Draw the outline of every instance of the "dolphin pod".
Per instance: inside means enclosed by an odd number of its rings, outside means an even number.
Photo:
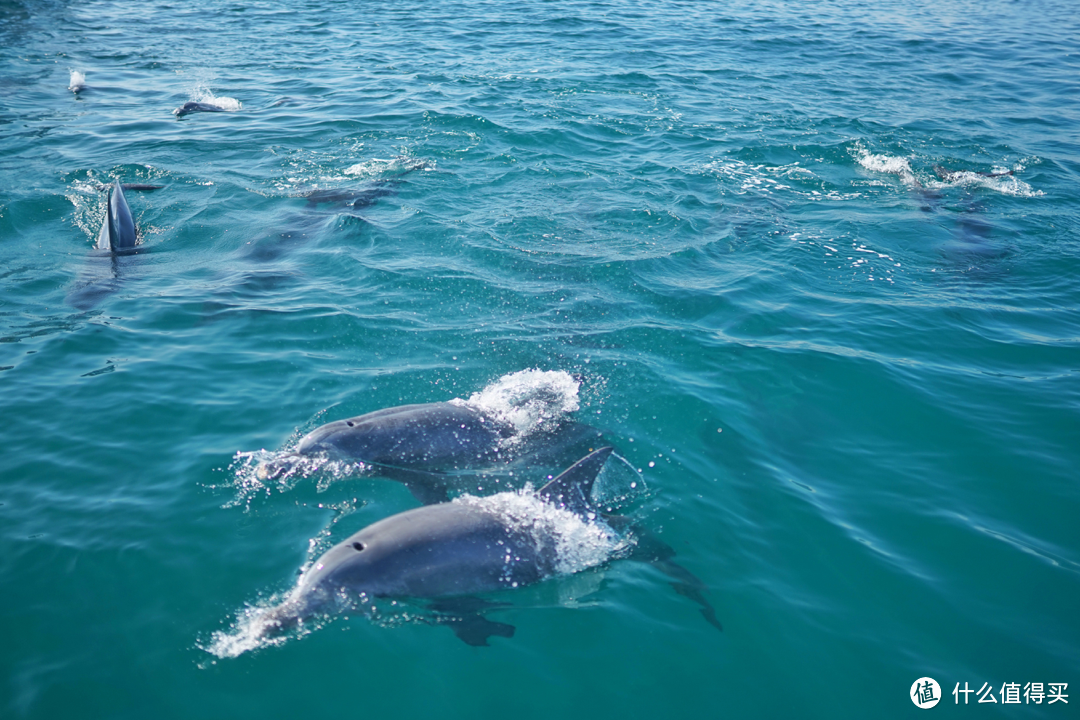
[[[607,446],[590,453],[535,493],[536,507],[508,505],[503,501],[526,497],[518,493],[502,493],[484,498],[468,498],[409,510],[373,523],[326,551],[301,577],[291,594],[280,604],[263,611],[253,628],[258,637],[267,637],[293,628],[309,617],[333,609],[341,597],[432,599],[432,607],[456,611],[442,620],[469,645],[487,645],[490,636],[512,637],[514,626],[485,619],[478,610],[492,605],[470,596],[529,585],[567,570],[567,559],[592,548],[598,534],[611,542],[614,531],[596,521],[600,516],[590,499],[593,483],[613,449]],[[679,581],[674,587],[704,587],[691,573],[669,561],[673,550],[657,551],[655,537],[649,543],[646,560],[668,562],[665,570]],[[680,589],[702,605],[705,617],[720,630],[711,605],[699,591],[691,594]],[[569,566],[570,573],[607,561],[611,550]],[[574,531],[563,533],[562,522],[578,523]],[[594,534],[580,532],[582,523]]]
[[[304,436],[294,452],[258,464],[255,474],[261,481],[285,476],[300,468],[305,460],[322,457],[334,460],[362,463],[380,476],[404,483],[419,501],[426,504],[446,501],[450,490],[466,486],[474,478],[455,476],[453,472],[488,467],[560,465],[598,446],[601,435],[598,430],[575,422],[565,422],[550,431],[520,438],[515,427],[491,414],[463,403],[438,402],[394,407],[324,424]]]

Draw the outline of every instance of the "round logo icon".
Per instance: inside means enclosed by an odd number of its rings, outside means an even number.
[[[939,684],[932,678],[924,677],[915,681],[911,687],[910,696],[914,704],[920,708],[924,709],[928,709],[937,705],[941,698],[941,692]]]

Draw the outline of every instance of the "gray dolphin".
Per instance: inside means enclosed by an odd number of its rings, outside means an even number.
[[[110,250],[114,252],[134,249],[137,241],[136,227],[121,184],[117,178],[109,190],[106,213],[99,235],[96,247],[102,250]]]
[[[185,115],[197,112],[225,112],[225,108],[208,103],[189,101],[182,106],[173,110],[173,114],[178,118],[185,116]]]
[[[341,594],[377,597],[441,598],[466,596],[531,584],[556,573],[558,538],[551,527],[496,510],[493,506],[453,502],[421,507],[394,515],[368,526],[327,551],[306,571],[287,600],[263,614],[258,631],[261,636],[287,629],[332,604]],[[613,449],[606,446],[589,454],[542,488],[537,495],[546,502],[585,518],[592,512],[588,499],[594,480]],[[450,625],[469,644],[486,645],[489,634],[512,636],[513,626],[488,621],[475,614]]]
[[[404,483],[419,500],[427,504],[447,501],[450,488],[470,481],[450,474],[457,471],[504,466],[517,462],[529,466],[556,463],[562,467],[567,457],[577,457],[598,446],[601,435],[597,429],[569,421],[548,432],[538,432],[529,438],[519,438],[515,427],[491,414],[463,403],[438,402],[394,407],[322,425],[304,436],[294,452],[258,465],[255,475],[264,481],[292,473],[306,458],[325,457],[334,460],[363,463],[381,476]]]
[[[138,183],[121,183],[117,180],[110,184],[97,186],[97,190],[107,192],[106,211],[94,249],[104,252],[91,252],[66,301],[80,310],[89,310],[118,288],[125,268],[134,258],[126,257],[138,253],[140,249],[137,244],[138,231],[125,196],[124,190],[149,191],[160,189],[161,185]]]
[[[606,446],[587,455],[535,493],[542,503],[534,515],[508,509],[499,503],[499,495],[470,502],[457,501],[417,508],[389,517],[364,528],[324,553],[302,576],[286,601],[265,611],[253,627],[258,638],[293,628],[306,618],[326,610],[343,597],[350,600],[358,595],[371,599],[383,597],[431,599],[431,606],[463,641],[472,645],[487,645],[488,636],[512,637],[514,626],[487,620],[480,612],[495,605],[470,596],[532,584],[559,573],[561,563],[590,543],[576,532],[571,539],[561,534],[561,525],[545,520],[544,509],[567,512],[609,538],[615,534],[610,527],[596,524],[600,515],[590,500],[593,483],[613,449]],[[653,536],[646,538],[643,559],[655,564],[675,579],[674,588],[702,605],[702,614],[721,630],[710,602],[703,596],[704,584],[685,569],[671,561],[674,551]],[[517,493],[502,493],[513,498]]]

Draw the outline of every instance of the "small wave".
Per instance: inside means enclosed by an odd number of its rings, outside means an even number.
[[[473,394],[466,400],[456,399],[450,402],[468,405],[515,427],[515,434],[510,440],[517,442],[536,433],[551,429],[564,420],[566,415],[579,409],[579,383],[570,373],[563,371],[543,371],[536,369],[528,369],[505,375],[479,392]]]

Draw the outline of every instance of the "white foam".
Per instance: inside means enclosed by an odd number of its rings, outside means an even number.
[[[538,431],[543,431],[553,427],[562,421],[566,415],[579,409],[579,383],[566,371],[542,371],[538,369],[528,369],[506,375],[465,400],[456,399],[450,402],[467,405],[499,419],[512,425],[516,432],[512,439],[516,441]]]
[[[855,151],[856,160],[863,167],[871,171],[897,175],[905,185],[917,186],[920,185],[911,168],[909,158],[879,154],[872,154],[862,146],[856,146]]]
[[[995,167],[990,175],[969,171],[963,171],[949,172],[946,178],[940,181],[932,181],[928,183],[928,187],[936,189],[948,187],[980,187],[1007,195],[1022,197],[1036,197],[1045,195],[1042,191],[1034,190],[1030,185],[1010,174],[1007,169]]]
[[[77,93],[86,88],[86,78],[84,73],[76,70],[70,70],[70,80],[68,88],[72,93]]]
[[[420,169],[427,171],[434,168],[434,163],[405,155],[389,159],[372,158],[344,169],[344,173],[349,176],[368,178],[382,178],[388,175],[402,174]]]
[[[238,100],[234,98],[225,96],[219,97],[214,95],[205,82],[198,82],[192,92],[191,100],[195,102],[205,103],[219,107],[226,111],[233,112],[240,110],[243,104]]]
[[[212,94],[198,99],[195,101],[214,105],[221,108],[226,111],[233,112],[240,110],[243,104],[235,98],[227,97],[217,97]]]
[[[267,632],[271,624],[270,613],[283,602],[288,602],[288,598],[277,596],[254,605],[246,605],[239,612],[228,630],[213,631],[208,641],[195,643],[199,648],[219,658],[235,658],[251,650],[284,644],[292,637],[302,637],[325,625],[327,621],[324,617],[317,617],[286,632]]]
[[[931,189],[941,189],[949,187],[979,187],[1009,195],[1021,197],[1036,197],[1045,195],[1042,191],[1035,190],[1028,184],[1010,174],[1009,168],[995,167],[990,174],[968,171],[951,171],[941,180],[930,179],[925,182],[925,187]],[[853,151],[858,164],[870,171],[895,175],[906,185],[915,188],[923,187],[910,165],[910,158],[904,157],[870,153],[867,149],[857,144]],[[1024,166],[1018,162],[1010,171],[1015,172],[1022,170]]]
[[[362,462],[333,460],[321,455],[301,456],[294,453],[295,440],[289,448],[279,451],[237,452],[229,469],[234,477],[233,485],[236,490],[236,496],[222,507],[250,507],[251,501],[259,495],[268,496],[275,491],[283,493],[293,489],[300,480],[317,475],[321,478],[317,490],[324,491],[333,480],[362,475],[369,471],[369,467]],[[259,469],[264,463],[271,464],[281,463],[282,471],[270,478],[260,477]]]
[[[485,497],[466,495],[455,498],[452,502],[476,507],[499,517],[515,531],[530,534],[538,547],[550,546],[554,553],[556,574],[571,574],[606,562],[627,546],[627,542],[597,516],[585,518],[543,500],[530,487],[520,491],[500,493]],[[508,555],[508,566],[512,559]]]

